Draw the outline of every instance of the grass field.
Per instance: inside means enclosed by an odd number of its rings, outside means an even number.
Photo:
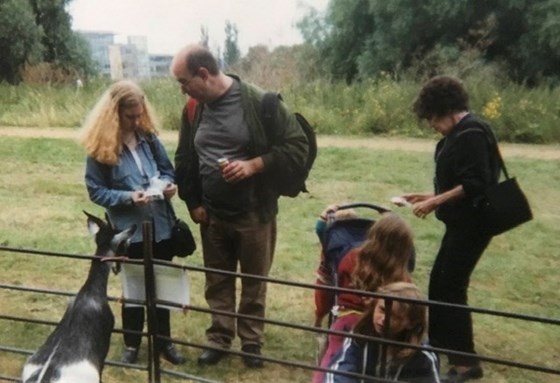
[[[1,245],[55,251],[88,254],[95,248],[88,236],[82,209],[100,215],[103,210],[89,201],[83,182],[84,152],[73,140],[2,137],[0,141],[0,241]],[[320,251],[313,227],[318,214],[328,203],[367,202],[389,205],[389,198],[402,192],[430,190],[433,167],[431,153],[404,150],[322,147],[308,184],[311,193],[292,199],[281,199],[278,245],[271,277],[313,283]],[[560,161],[513,156],[506,158],[509,171],[518,178],[534,209],[535,218],[532,222],[494,239],[473,274],[470,292],[471,306],[549,317],[560,318],[558,271],[560,267],[558,228],[560,224]],[[560,368],[560,332],[557,326],[537,324],[476,314],[474,318],[477,349],[480,354]],[[59,290],[77,291],[85,279],[89,263],[81,261],[2,252],[0,256],[1,283]],[[246,370],[238,357],[229,357],[216,367],[200,368],[195,364],[200,350],[184,347],[189,362],[177,370],[220,381],[233,382],[308,382],[311,375],[308,371],[269,364],[262,370]],[[1,314],[59,321],[68,299],[54,296],[0,290],[0,310]],[[304,324],[312,324],[313,291],[272,284],[269,288],[267,316],[272,319]],[[423,291],[427,293],[427,279],[444,228],[433,216],[423,220],[416,219],[408,209],[399,209],[398,213],[412,225],[416,237],[417,265],[413,278]],[[314,334],[269,325],[265,332],[264,352],[267,356],[312,364],[314,356]],[[0,321],[0,345],[34,349],[42,343],[53,327]],[[190,312],[186,317],[180,313],[172,314],[172,336],[193,342],[204,343],[204,330],[209,322],[205,314]],[[559,377],[501,366],[486,364],[484,382],[557,382]],[[106,383],[147,381],[146,374],[107,366],[104,377]],[[0,352],[0,375],[19,376],[24,357]],[[194,305],[206,307],[203,296],[203,276],[191,272],[192,293],[191,300]],[[123,346],[120,336],[114,335],[109,355],[109,359],[118,359]],[[109,295],[120,296],[120,281],[113,275],[110,280]],[[193,256],[179,262],[201,266],[201,255],[199,249]],[[178,215],[190,222],[184,204],[175,200]],[[113,310],[120,328],[120,308],[113,303]],[[167,147],[171,156],[176,145],[168,141]],[[177,380],[164,376],[164,383]]]

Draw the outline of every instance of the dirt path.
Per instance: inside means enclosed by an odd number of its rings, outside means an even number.
[[[373,137],[369,138],[359,137],[318,136],[318,145],[322,147],[366,148],[388,150],[402,150],[420,152],[430,152],[434,151],[435,141],[426,139]],[[520,157],[537,159],[556,160],[560,160],[560,145],[540,145],[518,144],[500,144],[503,155],[506,157]],[[5,136],[35,138],[44,138],[77,139],[79,130],[71,128],[46,128],[24,127],[0,127],[0,136]],[[162,131],[160,137],[167,143],[173,143],[177,141],[178,133],[174,131]]]

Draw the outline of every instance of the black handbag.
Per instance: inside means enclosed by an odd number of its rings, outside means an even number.
[[[181,219],[176,217],[173,207],[170,202],[166,199],[168,208],[174,222],[172,229],[171,235],[171,239],[173,246],[173,252],[174,256],[181,257],[186,257],[193,254],[196,249],[196,243],[191,231],[187,223]]]
[[[173,251],[175,256],[181,257],[185,257],[193,254],[196,249],[196,243],[194,238],[187,223],[179,218],[175,218],[175,221],[172,229],[172,233],[171,237],[173,245]]]
[[[500,165],[501,170],[504,174],[505,180],[489,187],[485,190],[482,196],[475,202],[481,214],[482,226],[485,233],[494,236],[501,234],[531,220],[533,216],[528,200],[519,185],[515,177],[510,178],[507,171],[505,164],[499,150],[496,139],[492,136],[494,145]]]

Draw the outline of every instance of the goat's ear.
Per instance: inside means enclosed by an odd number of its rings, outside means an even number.
[[[100,230],[100,229],[99,225],[95,221],[88,218],[87,225],[88,223],[88,230],[91,236],[95,236]]]
[[[95,236],[99,231],[104,223],[103,222],[103,221],[85,211],[83,211],[87,218],[88,232],[89,230],[90,235]]]

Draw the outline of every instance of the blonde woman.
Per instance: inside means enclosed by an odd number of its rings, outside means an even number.
[[[339,371],[358,373],[373,377],[394,381],[404,381],[414,383],[439,383],[439,362],[436,355],[432,352],[401,346],[395,346],[391,345],[387,347],[387,359],[383,375],[380,363],[381,343],[374,340],[355,339],[347,337],[340,353],[333,361],[330,368]],[[389,320],[389,326],[385,328],[387,311],[386,299],[376,299],[354,328],[354,333],[374,337],[383,337],[387,339],[417,346],[426,343],[426,336],[428,328],[427,310],[425,305],[408,302],[393,300]],[[397,282],[383,286],[378,292],[387,296],[420,300],[422,297],[417,287],[413,283]],[[327,373],[324,383],[354,383],[359,379],[333,373]]]
[[[85,180],[90,199],[95,203],[105,208],[112,223],[118,227],[129,227],[135,223],[138,228],[132,238],[128,253],[129,258],[143,258],[142,235],[141,225],[146,220],[152,220],[154,225],[154,258],[171,261],[173,254],[172,245],[170,240],[173,221],[171,206],[166,200],[170,200],[176,193],[173,167],[160,140],[156,137],[157,131],[155,116],[141,88],[132,81],[119,81],[111,86],[101,97],[85,122],[82,133],[81,142],[87,153]],[[122,321],[124,330],[142,331],[144,322],[144,307],[122,307]],[[136,334],[124,333],[125,348],[121,360],[125,363],[136,363],[142,336]],[[184,363],[185,359],[169,341],[159,341],[158,348],[164,358],[174,364]],[[169,311],[165,309],[157,309],[158,329],[161,336],[170,336],[170,324]]]

